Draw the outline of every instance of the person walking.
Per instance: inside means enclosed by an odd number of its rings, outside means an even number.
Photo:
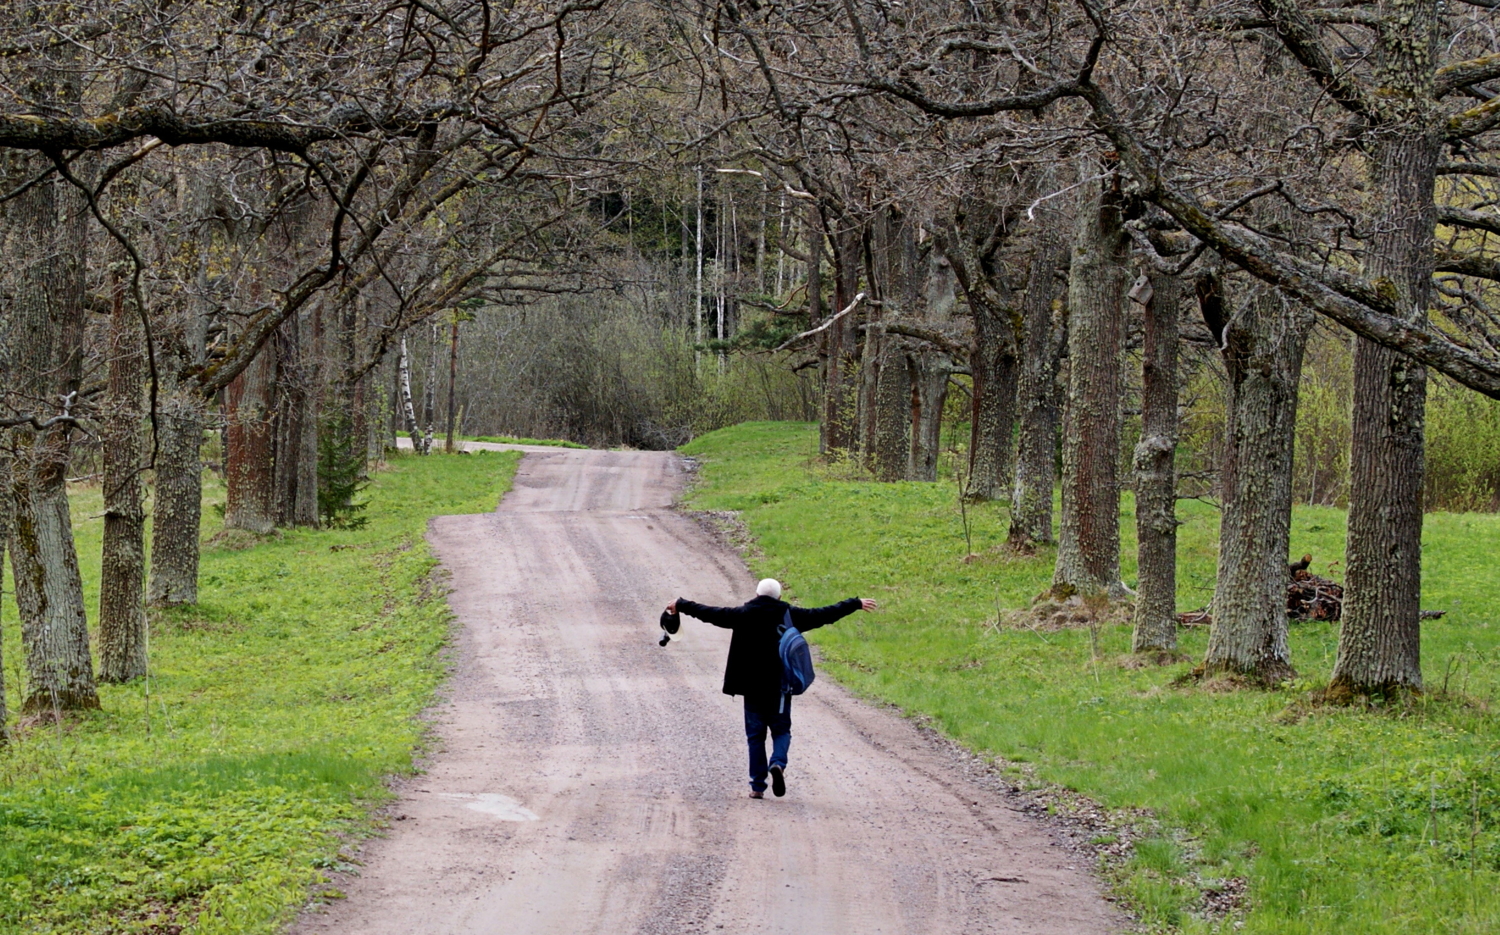
[[[791,696],[782,694],[782,666],[779,653],[780,627],[789,611],[792,625],[803,633],[832,623],[859,610],[872,611],[878,607],[876,601],[854,597],[826,607],[800,608],[779,599],[783,588],[777,580],[768,578],[758,582],[755,599],[736,607],[714,607],[679,597],[665,608],[668,614],[683,613],[732,632],[722,692],[743,697],[745,722],[749,751],[750,798],[762,799],[768,775],[774,796],[783,796],[791,735]],[[768,761],[764,742],[769,731],[773,749]]]

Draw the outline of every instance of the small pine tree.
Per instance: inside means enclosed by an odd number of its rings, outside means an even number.
[[[318,470],[318,506],[321,522],[327,527],[343,529],[358,529],[368,523],[368,517],[361,515],[367,504],[354,498],[369,485],[362,447],[354,443],[352,421],[347,413],[335,411],[326,415],[320,427]]]

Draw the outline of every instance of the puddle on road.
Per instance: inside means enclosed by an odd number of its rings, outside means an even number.
[[[438,793],[441,797],[463,801],[464,807],[487,814],[500,820],[521,822],[539,820],[539,816],[514,799],[504,795],[488,793],[475,794],[461,793]]]

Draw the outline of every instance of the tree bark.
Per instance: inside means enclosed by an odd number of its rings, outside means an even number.
[[[857,401],[858,386],[855,380],[858,370],[855,314],[843,317],[824,333],[826,359],[823,413],[825,448],[829,453],[853,451],[857,445]],[[835,298],[834,306],[840,310],[849,306],[857,291],[860,249],[860,240],[857,231],[841,230],[834,235]]]
[[[920,417],[914,406],[912,369],[906,339],[889,333],[885,327],[913,317],[917,311],[919,274],[914,234],[897,211],[887,208],[876,213],[869,226],[867,265],[869,289],[874,297],[877,320],[866,326],[861,377],[861,448],[866,464],[878,479],[887,482],[907,479],[913,466],[914,425]]]
[[[428,366],[424,381],[422,415],[424,426],[424,453],[430,453],[434,436],[436,388],[438,368],[438,351],[440,339],[438,326],[435,321],[429,324]]]
[[[143,334],[136,309],[124,297],[124,284],[116,273],[108,348],[109,366],[104,404],[105,416],[102,436],[104,521],[98,623],[100,681],[122,683],[143,676],[147,670],[147,625],[143,601],[145,570],[144,537],[145,518],[142,487],[142,399],[144,391]]]
[[[972,382],[969,464],[966,496],[977,501],[1004,498],[1013,472],[1017,379],[1017,349],[1019,318],[1014,296],[996,258],[1006,225],[1003,210],[992,204],[976,199],[962,205],[948,226],[941,246],[965,295],[973,323],[973,342],[968,355]]]
[[[1053,544],[1053,503],[1058,443],[1059,405],[1059,372],[1066,331],[1066,314],[1059,308],[1056,272],[1067,262],[1067,247],[1049,218],[1037,228],[1027,292],[1022,304],[1023,349],[1017,393],[1019,424],[1014,486],[1011,499],[1011,521],[1007,541],[1014,548],[1028,549],[1035,544]]]
[[[207,401],[194,386],[178,381],[178,372],[205,362],[208,324],[211,315],[209,265],[213,250],[213,233],[206,229],[200,232],[193,289],[185,291],[176,340],[163,340],[158,345],[164,363],[155,424],[154,494],[150,567],[146,591],[147,604],[156,608],[197,604],[202,502],[202,466],[201,457]],[[207,210],[207,180],[195,173],[179,180],[194,210]]]
[[[1127,593],[1119,574],[1119,489],[1121,373],[1124,331],[1125,270],[1128,250],[1117,180],[1111,172],[1104,180],[1083,184],[1071,262],[1068,296],[1069,383],[1064,428],[1061,532],[1052,588],[1058,597],[1106,595],[1112,600],[1122,599]],[[1091,161],[1080,167],[1080,178],[1099,177],[1101,168]]]
[[[1178,441],[1177,341],[1181,287],[1177,277],[1155,274],[1142,281],[1144,287],[1133,292],[1144,308],[1142,419],[1141,437],[1134,450],[1135,494],[1138,547],[1138,588],[1132,643],[1132,652],[1173,652],[1177,647],[1176,584],[1175,451]]]
[[[228,386],[226,394],[226,502],[225,527],[244,530],[259,534],[269,534],[275,527],[275,433],[272,382],[276,367],[275,342],[268,342],[245,369]]]
[[[398,367],[398,378],[403,418],[412,443],[414,454],[425,455],[428,451],[416,417],[411,387],[410,370],[410,361],[405,334],[401,337]]]
[[[11,545],[16,600],[20,613],[28,682],[22,708],[25,714],[43,714],[98,707],[80,573],[73,539],[66,487],[71,427],[65,424],[40,431],[27,427],[13,429],[12,495],[14,508]],[[48,179],[13,199],[9,220],[15,225],[20,267],[12,306],[10,406],[45,418],[70,407],[80,384],[85,316],[86,204],[81,196],[61,182]]]
[[[455,435],[457,429],[456,420],[456,389],[458,366],[459,310],[454,308],[450,337],[450,360],[447,407],[447,427],[445,445],[445,451],[451,455],[457,451]]]
[[[875,411],[872,454],[870,465],[878,480],[889,482],[905,479],[910,460],[912,419],[911,414],[912,387],[911,374],[906,352],[899,338],[882,335],[879,377],[873,402]],[[868,343],[874,335],[873,326],[865,338]]]
[[[970,473],[967,496],[976,500],[1004,499],[1013,470],[1013,452],[1018,381],[1018,367],[1012,309],[975,296],[971,291],[969,301],[974,323],[974,341],[970,356],[972,395],[970,451]]]
[[[950,377],[954,370],[952,358],[946,352],[927,347],[911,352],[914,415],[911,455],[908,477],[916,481],[935,482],[941,445],[941,428]],[[922,319],[925,325],[940,327],[949,323],[956,299],[955,280],[950,260],[935,245],[928,256]]]
[[[11,492],[11,463],[8,456],[0,451],[0,581],[4,580],[5,557],[9,544],[12,508]],[[0,601],[0,750],[8,745],[10,737],[8,723],[3,646],[4,646],[3,601]],[[0,314],[0,346],[8,336],[8,329]],[[0,347],[0,366],[8,368],[9,364],[4,349]]]
[[[4,582],[5,556],[8,551],[13,510],[11,492],[12,470],[6,434],[0,430],[0,586]],[[0,304],[0,405],[8,404],[11,388],[11,375],[13,371],[11,335],[11,308]],[[0,749],[9,744],[8,716],[5,684],[3,594],[0,594]],[[0,162],[0,168],[10,168],[4,162]],[[9,173],[0,173],[0,177],[8,177]]]
[[[881,419],[879,389],[881,368],[885,361],[885,348],[888,343],[882,319],[886,309],[877,304],[870,316],[872,320],[864,330],[864,337],[860,347],[859,382],[856,405],[858,432],[858,449],[863,465],[874,473],[880,456],[876,446],[877,426]]]
[[[1213,620],[1203,672],[1225,672],[1246,677],[1259,684],[1273,685],[1293,676],[1287,641],[1286,587],[1292,498],[1292,466],[1297,396],[1303,353],[1313,314],[1270,286],[1256,283],[1239,313],[1221,318],[1209,283],[1200,296],[1210,328],[1219,337],[1228,378],[1226,406],[1225,449],[1220,476],[1222,503],[1217,580],[1213,604]]]
[[[164,396],[157,413],[157,442],[150,570],[146,597],[149,605],[163,607],[197,604],[202,494],[202,468],[200,458],[204,424],[203,403],[196,395],[179,389]]]
[[[823,289],[822,268],[825,238],[820,213],[816,205],[808,205],[806,229],[807,235],[806,294],[808,306],[808,330],[818,326],[823,319]],[[826,404],[826,389],[830,384],[830,369],[833,365],[828,352],[828,339],[820,336],[818,340],[820,362],[819,373],[824,390],[823,409],[819,414],[819,455],[826,455],[829,450],[828,427]]]
[[[276,526],[316,526],[318,522],[317,489],[318,482],[316,330],[312,311],[287,320],[275,339],[276,378],[271,390],[274,415],[273,428],[274,446],[273,465]]]
[[[1346,595],[1338,653],[1329,691],[1333,698],[1421,689],[1419,615],[1424,467],[1425,367],[1396,352],[1359,337],[1355,349],[1350,501],[1346,553]],[[1370,242],[1368,272],[1374,281],[1389,284],[1398,294],[1410,321],[1423,322],[1431,297],[1432,283],[1435,170],[1441,150],[1440,136],[1420,128],[1397,127],[1378,130],[1372,159],[1373,193],[1383,209]]]
[[[300,346],[299,375],[301,379],[300,424],[296,439],[296,488],[291,517],[292,526],[317,527],[320,521],[318,498],[319,478],[318,431],[321,405],[319,357],[323,357],[321,343],[321,304],[317,304],[301,318],[299,341]],[[346,397],[345,405],[352,405],[352,397]]]

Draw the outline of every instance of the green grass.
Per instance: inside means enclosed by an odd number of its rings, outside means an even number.
[[[410,769],[424,730],[418,715],[443,677],[450,618],[422,532],[433,514],[491,511],[509,483],[520,454],[506,452],[464,457],[399,457],[371,484],[366,527],[353,531],[292,531],[246,548],[204,547],[200,606],[164,615],[153,623],[148,703],[146,683],[101,687],[103,709],[61,730],[40,726],[25,731],[10,752],[0,752],[0,932],[168,932],[175,923],[191,933],[270,933],[313,893],[338,898],[322,884],[326,869],[345,866],[340,850],[346,838],[369,830],[370,808],[385,796],[384,776]],[[91,612],[96,605],[101,526],[98,488],[75,494],[74,516]],[[13,712],[17,708],[20,654],[9,590],[4,605],[6,680]],[[204,535],[216,532],[218,514],[206,508]],[[206,506],[222,500],[222,488],[210,487]]]
[[[1423,606],[1450,613],[1422,626],[1426,695],[1400,711],[1328,710],[1310,705],[1307,695],[1332,669],[1338,630],[1322,623],[1293,624],[1290,650],[1303,679],[1279,691],[1213,692],[1171,684],[1191,666],[1128,667],[1129,627],[1103,627],[1096,655],[1088,630],[1043,632],[990,627],[1001,609],[1022,607],[1049,584],[1053,553],[1014,559],[997,550],[1008,524],[1002,503],[969,508],[977,560],[964,563],[965,543],[953,485],[844,481],[816,465],[816,428],[801,424],[752,422],[703,436],[683,450],[705,462],[692,507],[740,511],[764,553],[755,571],[783,579],[795,600],[817,604],[855,595],[879,599],[883,609],[815,633],[826,671],[857,691],[933,719],[944,732],[973,748],[1021,765],[1038,779],[1071,787],[1114,808],[1149,808],[1163,830],[1110,872],[1112,883],[1152,928],[1187,932],[1304,933],[1486,933],[1500,930],[1500,737],[1494,712],[1500,651],[1500,515],[1432,514],[1425,521]],[[1200,608],[1212,594],[1218,513],[1207,504],[1187,500],[1180,506],[1179,607]],[[1312,552],[1318,573],[1343,558],[1344,513],[1331,508],[1297,508],[1293,517],[1292,553]],[[1249,880],[1249,910],[1237,920],[1211,919],[1197,911],[1199,886],[1238,876]],[[1124,575],[1134,581],[1134,520],[1128,498],[1122,518]],[[1207,633],[1196,628],[1181,634],[1184,652],[1201,659]]]
[[[587,445],[571,441],[559,439],[540,439],[506,436],[478,436],[465,435],[461,436],[464,440],[491,443],[550,446],[579,449],[588,449]]]

